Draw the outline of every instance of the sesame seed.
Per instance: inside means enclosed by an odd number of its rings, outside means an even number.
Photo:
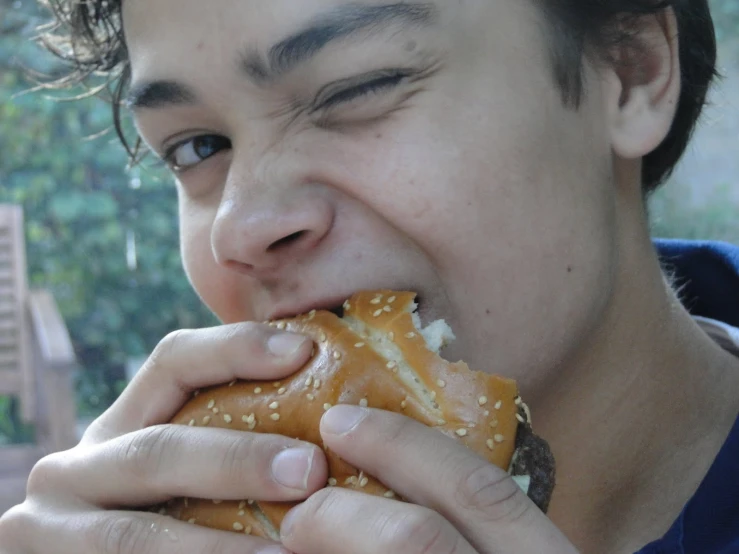
[[[257,387],[254,389],[254,393],[256,394],[260,394],[262,392],[262,388],[261,387]]]
[[[245,530],[244,528],[244,533],[247,535],[251,535],[252,531],[252,526],[246,526]]]
[[[188,523],[193,524],[195,524],[197,520],[195,519],[197,518],[190,518],[189,520],[188,518]]]
[[[233,525],[233,529],[237,531],[243,531],[244,529],[244,525],[238,522],[234,522]]]
[[[516,419],[521,423],[526,423],[525,418],[519,414],[517,412],[516,417]]]
[[[362,407],[368,407],[368,400],[365,398],[364,398],[360,400],[359,405]]]
[[[487,447],[491,450],[493,450],[495,446],[495,441],[494,443],[493,439],[488,439],[486,442]]]
[[[395,493],[391,490],[385,492],[383,496],[386,498],[393,498],[395,497]]]
[[[336,350],[333,354],[333,358],[336,360],[342,359],[341,358],[341,353],[337,351]]]
[[[197,390],[193,392],[193,397],[197,397],[200,393],[200,390]]]
[[[388,369],[392,369],[397,367],[397,363],[393,361],[389,361],[386,365],[386,366]]]
[[[315,317],[316,313],[316,310],[314,309],[309,312],[309,316],[312,318]]]
[[[327,335],[323,332],[322,331],[319,335],[319,342],[321,343],[325,343],[327,340]]]
[[[442,426],[447,424],[447,422],[443,419],[439,419],[437,422],[438,425]]]
[[[212,409],[215,405],[215,400],[213,399],[211,399],[208,404],[207,407],[208,409]]]
[[[212,410],[213,414],[217,414],[219,413],[219,409],[216,407],[215,406]]]
[[[496,428],[498,425],[498,421],[496,420],[492,420],[489,425],[492,428]]]
[[[280,414],[278,413],[274,413],[270,415],[270,419],[271,419],[274,421],[279,421],[280,417]]]
[[[357,348],[361,348],[365,346],[365,343],[361,342],[359,342],[354,345],[356,349]]]
[[[203,425],[207,425],[209,424],[211,420],[211,416],[205,416],[202,421]]]
[[[331,486],[336,486],[338,483],[337,479],[336,479],[332,477],[328,479],[328,485]]]
[[[483,406],[487,404],[488,402],[488,398],[485,396],[481,396],[478,400],[478,404],[481,406]]]
[[[195,423],[195,419],[191,419],[188,424],[190,426],[194,426],[196,422]]]
[[[272,384],[274,388],[278,388],[282,386],[282,383],[279,381],[277,381]]]
[[[239,510],[237,515],[241,516],[245,516],[245,511],[246,510],[242,509],[240,510]]]
[[[397,374],[399,371],[397,367],[396,367],[392,369],[393,373]]]
[[[380,296],[375,298],[370,301],[370,304],[375,305],[376,305],[380,304],[382,300],[382,296]]]
[[[159,509],[158,513],[161,515],[166,515],[167,513],[167,511],[165,507],[163,507]]]
[[[276,326],[278,330],[284,330],[286,327],[286,323],[284,322],[278,322]]]
[[[430,396],[432,400],[436,399],[437,396],[437,392],[435,391],[431,391]]]
[[[321,380],[319,379],[315,379],[313,384],[313,388],[316,390],[318,390],[321,386]]]
[[[456,433],[458,436],[463,437],[467,435],[468,433],[468,431],[467,430],[462,428],[457,430]]]
[[[369,483],[369,479],[366,477],[362,477],[362,478],[359,482],[359,486],[363,488]]]
[[[269,405],[269,407],[270,409],[275,410],[279,408],[279,402],[275,401]]]
[[[522,400],[520,396],[516,396],[518,397],[515,397],[514,402],[517,406],[521,406],[522,402]]]
[[[495,442],[502,443],[504,440],[504,436],[500,434],[496,434],[494,437]]]
[[[280,387],[282,388],[278,389],[278,394],[280,394],[281,395],[286,393],[287,389],[284,387]]]
[[[214,505],[215,504],[217,505],[222,503],[222,500],[218,500],[216,499],[212,500],[212,501]]]
[[[236,383],[238,381],[234,380],[228,384],[229,387],[233,387]]]
[[[384,305],[383,311],[388,313],[392,312],[392,307],[388,305],[386,305],[385,307]]]
[[[404,409],[405,409],[407,405],[407,401],[405,400],[404,399],[401,403],[401,408]]]
[[[254,505],[255,501],[252,499],[248,499],[247,502],[250,505]]]
[[[246,505],[246,501],[241,501],[238,506],[239,510],[244,510],[244,509]]]
[[[446,387],[446,383],[444,380],[440,379],[438,379],[436,384],[441,388],[445,388]]]
[[[373,315],[375,317],[379,317],[383,312],[383,310],[381,309],[379,309],[375,311]]]
[[[224,414],[223,417],[225,422],[230,424],[231,422],[232,424],[232,416],[229,414]]]
[[[186,496],[183,500],[183,501],[185,507],[189,507],[189,500]]]
[[[405,338],[411,339],[416,337],[416,333],[412,332],[410,332],[405,335]]]
[[[496,402],[495,406],[494,406],[496,410],[500,410],[502,406],[502,400],[501,402],[500,400]]]
[[[313,394],[309,393],[306,396],[309,401],[311,401],[315,400],[315,396]]]
[[[328,411],[332,406],[330,403],[326,403],[323,405],[324,411]]]
[[[348,300],[343,304],[343,308],[345,311],[349,311],[351,308],[351,306]]]
[[[392,304],[396,299],[396,297],[394,296],[392,296],[387,300],[388,304]]]
[[[356,485],[358,482],[358,478],[355,476],[350,476],[345,480],[345,484],[354,485]]]
[[[305,387],[309,387],[312,385],[313,381],[313,376],[308,376],[305,383]]]
[[[488,417],[490,414],[489,410],[486,410],[483,412],[485,417]]]

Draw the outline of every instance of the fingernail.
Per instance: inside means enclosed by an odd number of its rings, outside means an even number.
[[[348,405],[339,405],[332,408],[322,417],[321,426],[324,431],[331,434],[342,435],[346,434],[351,431],[366,417],[369,412],[364,408]]]
[[[275,456],[271,466],[273,477],[277,482],[289,488],[305,490],[308,485],[308,479],[312,469],[315,453],[312,449],[304,448],[290,448],[282,451]]]
[[[291,333],[280,333],[271,336],[267,342],[267,348],[272,354],[278,357],[289,357],[295,354],[297,351],[307,339],[307,337],[302,335]]]

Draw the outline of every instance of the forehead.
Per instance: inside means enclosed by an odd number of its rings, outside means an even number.
[[[135,80],[137,75],[162,71],[162,65],[169,66],[173,72],[182,73],[183,64],[209,64],[216,67],[234,59],[234,51],[238,51],[239,62],[254,79],[263,79],[289,69],[329,46],[334,46],[349,38],[355,39],[361,35],[366,39],[376,35],[402,35],[404,31],[427,29],[438,25],[442,9],[436,2],[428,1],[388,3],[377,0],[350,2],[343,0],[223,0],[207,4],[199,0],[126,0],[123,5],[124,28]]]

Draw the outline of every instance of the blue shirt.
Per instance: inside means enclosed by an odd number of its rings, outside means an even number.
[[[655,244],[663,261],[682,288],[683,302],[704,328],[719,344],[739,355],[739,263],[739,247],[724,243],[657,240]],[[722,554],[739,553],[739,418],[698,489],[665,536],[639,550],[637,554]]]

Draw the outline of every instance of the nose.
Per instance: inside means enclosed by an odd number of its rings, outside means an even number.
[[[304,185],[296,190],[267,190],[257,196],[251,193],[247,199],[236,195],[222,200],[212,228],[211,243],[216,261],[223,266],[255,277],[270,276],[288,271],[291,266],[302,264],[313,254],[329,233],[334,219],[334,209],[322,191],[308,185]]]

